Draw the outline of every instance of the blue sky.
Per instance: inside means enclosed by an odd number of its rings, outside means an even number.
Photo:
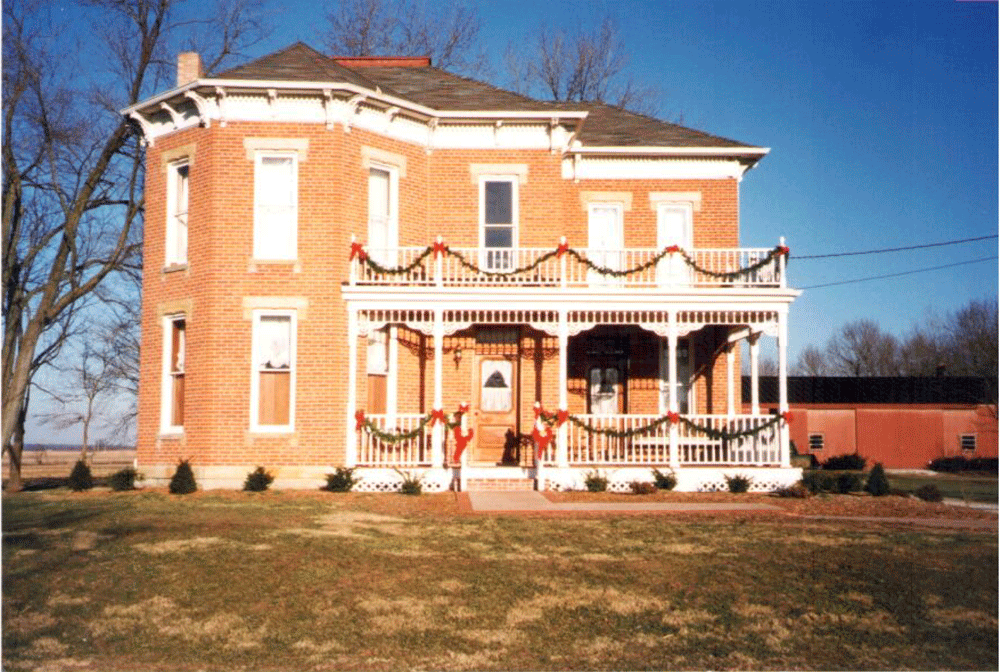
[[[628,46],[634,76],[660,90],[659,107],[665,117],[711,133],[771,148],[771,154],[746,176],[741,187],[742,245],[771,247],[783,235],[792,249],[791,284],[800,287],[997,256],[997,240],[917,251],[826,260],[796,260],[794,256],[896,247],[997,234],[998,224],[997,6],[996,2],[896,1],[613,2],[564,0],[498,2],[474,2],[483,23],[482,42],[497,71],[507,43],[526,44],[543,21],[551,26],[592,26],[605,14],[615,19]],[[793,306],[790,324],[790,360],[807,344],[821,345],[846,321],[870,317],[898,336],[926,317],[929,308],[944,314],[974,299],[996,296],[998,268],[996,260],[907,276],[805,291]],[[312,0],[293,0],[267,6],[268,37],[249,56],[263,55],[300,40],[322,49],[323,5]],[[75,14],[77,7],[69,2],[61,7]],[[71,433],[49,440],[71,440]]]

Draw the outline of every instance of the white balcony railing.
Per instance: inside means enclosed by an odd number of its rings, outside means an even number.
[[[358,466],[411,467],[431,465],[431,432],[429,427],[425,427],[413,437],[394,442],[380,440],[377,436],[367,431],[360,432],[357,459]],[[380,431],[390,434],[405,434],[416,430],[425,418],[425,414],[407,413],[398,413],[392,416],[381,414],[366,415],[366,419],[374,424]]]
[[[450,248],[448,253],[435,254],[424,247],[401,247],[389,249],[367,250],[368,258],[377,261],[382,270],[359,257],[352,261],[349,280],[352,285],[479,287],[517,286],[534,287],[645,288],[672,289],[698,287],[785,287],[784,255],[776,255],[759,267],[732,277],[719,277],[712,273],[731,273],[755,266],[774,251],[768,248],[695,249],[687,251],[691,265],[678,252],[654,261],[661,251],[653,248],[610,250],[575,249],[580,256],[601,267],[618,271],[634,270],[623,276],[600,272],[571,254],[553,255],[553,248]]]

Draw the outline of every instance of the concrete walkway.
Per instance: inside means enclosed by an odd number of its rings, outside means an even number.
[[[680,512],[695,511],[736,511],[783,510],[778,506],[756,503],[614,503],[594,503],[580,502],[553,503],[538,491],[521,491],[517,492],[472,492],[468,493],[473,511],[480,512],[651,512],[674,511]]]

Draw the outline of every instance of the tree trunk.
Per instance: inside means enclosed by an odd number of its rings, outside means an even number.
[[[5,380],[3,386],[5,396],[2,408],[2,444],[7,451],[10,458],[10,475],[7,482],[6,491],[14,492],[22,490],[21,468],[23,449],[24,427],[26,416],[32,359],[40,334],[40,328],[34,319],[29,325],[22,337],[10,381]]]

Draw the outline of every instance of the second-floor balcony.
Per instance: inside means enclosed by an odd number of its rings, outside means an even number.
[[[373,249],[356,242],[352,243],[349,284],[354,286],[431,287],[488,287],[587,288],[595,290],[642,289],[657,291],[682,291],[698,288],[786,288],[785,267],[788,249],[782,245],[771,248],[698,248],[687,250],[674,246],[666,248],[592,249],[570,247],[563,242],[558,247],[542,248],[508,247],[500,248],[451,247],[439,240],[432,245]]]

